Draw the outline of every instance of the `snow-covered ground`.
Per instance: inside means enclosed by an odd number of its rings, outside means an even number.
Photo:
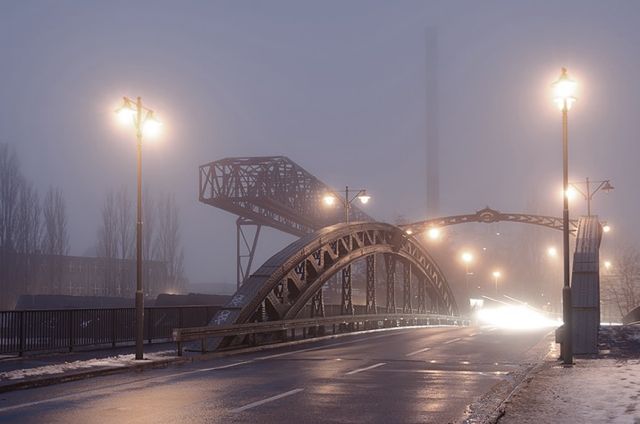
[[[140,361],[135,361],[133,354],[128,354],[96,359],[80,360],[30,368],[13,370],[12,371],[0,372],[0,382],[11,380],[12,381],[33,377],[40,377],[52,375],[57,375],[85,370],[95,370],[109,368],[119,368],[133,365]],[[145,360],[151,361],[165,359],[169,356],[175,355],[175,350],[164,351],[145,354]]]
[[[498,421],[500,424],[555,423],[579,424],[584,423],[640,423],[640,326],[622,326],[620,327],[603,327],[600,336],[601,354],[590,358],[577,358],[573,367],[565,368],[555,359],[558,355],[557,347],[549,356],[543,367],[518,390],[506,405],[504,416]]]

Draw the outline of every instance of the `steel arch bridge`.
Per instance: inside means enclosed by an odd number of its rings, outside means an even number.
[[[270,321],[296,318],[308,306],[311,316],[324,316],[324,308],[322,286],[336,273],[343,271],[342,314],[353,314],[353,305],[351,299],[351,263],[364,258],[366,262],[366,313],[376,313],[376,279],[375,264],[378,257],[383,256],[386,273],[386,313],[396,313],[395,285],[396,281],[396,263],[402,263],[403,285],[402,313],[425,313],[429,312],[455,316],[459,313],[454,297],[444,275],[433,259],[416,239],[397,226],[378,222],[361,222],[349,224],[338,224],[323,228],[294,242],[273,256],[244,282],[223,310],[218,311],[210,324],[218,326],[260,321]],[[412,304],[411,294],[412,277],[416,277],[417,293],[417,305]],[[345,290],[344,279],[346,275],[348,283]]]
[[[563,227],[563,220],[561,218],[531,214],[509,213],[504,213],[487,207],[472,214],[458,215],[442,217],[401,225],[399,226],[410,233],[417,233],[429,230],[431,228],[436,228],[467,223],[484,223],[507,222],[522,223],[541,226],[562,231]],[[575,235],[578,228],[578,220],[570,220],[569,225],[571,233]]]

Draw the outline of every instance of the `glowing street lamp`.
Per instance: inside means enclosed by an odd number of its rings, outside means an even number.
[[[555,247],[551,246],[552,247],[548,247],[547,251],[547,255],[550,257],[554,258],[557,257],[557,250]]]
[[[570,275],[569,250],[569,200],[566,194],[563,198],[563,248],[564,270],[563,299],[563,313],[564,329],[563,340],[561,346],[561,354],[565,365],[569,365],[573,364],[572,328],[572,321]],[[568,112],[576,100],[575,94],[577,86],[576,82],[569,78],[566,68],[562,68],[560,78],[552,84],[554,95],[554,101],[562,112],[563,179],[563,192],[568,193],[569,186],[568,179]]]
[[[153,137],[158,135],[161,128],[161,124],[156,117],[153,110],[143,106],[141,97],[137,97],[135,101],[127,97],[123,97],[123,105],[116,112],[119,120],[122,124],[131,126],[135,129],[137,142],[137,213],[136,236],[136,290],[135,297],[136,319],[136,337],[135,360],[143,360],[144,315],[144,300],[142,274],[142,161],[142,146],[143,136]]]
[[[350,211],[352,203],[357,199],[362,205],[366,205],[371,200],[371,196],[367,194],[366,189],[361,189],[356,192],[353,196],[350,195],[350,191],[348,186],[346,186],[344,191],[339,192],[345,194],[344,198],[338,197],[332,194],[327,194],[323,196],[323,203],[327,206],[331,206],[335,205],[338,200],[342,203],[345,211],[345,223],[349,223],[350,217]],[[353,189],[351,192],[353,193]]]
[[[603,225],[602,229],[604,233],[608,233],[612,230],[611,229],[610,225],[606,224],[604,225]]]
[[[607,260],[604,261],[604,266],[606,270],[610,270],[612,268],[612,264],[611,261]]]
[[[429,239],[433,240],[437,240],[440,236],[441,235],[441,231],[439,228],[433,227],[427,231],[427,235]]]
[[[492,272],[493,278],[494,276],[495,288],[495,293],[497,297],[498,291],[498,280],[501,276],[501,272],[498,270],[496,270]]]

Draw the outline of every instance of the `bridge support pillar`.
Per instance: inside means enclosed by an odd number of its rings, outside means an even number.
[[[366,257],[366,314],[376,314],[376,305],[375,268],[375,254]]]
[[[325,313],[323,297],[323,292],[322,287],[313,295],[311,303],[311,309],[310,314],[311,318],[316,317],[325,317]]]
[[[421,314],[426,313],[426,305],[425,286],[425,282],[423,278],[419,277],[418,282],[418,313]]]
[[[403,264],[403,313],[412,313],[411,288],[411,264],[406,260]]]
[[[351,269],[351,265],[349,265],[342,269],[342,290],[341,313],[343,315],[354,315],[354,310],[352,300],[352,288]]]
[[[387,288],[386,305],[387,313],[396,313],[395,292],[395,277],[396,259],[394,255],[388,254],[384,254],[385,266],[386,270],[387,282]]]

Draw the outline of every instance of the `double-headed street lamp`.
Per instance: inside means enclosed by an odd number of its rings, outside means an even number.
[[[351,194],[348,186],[346,186],[344,191],[338,191],[345,194],[344,198],[336,196],[332,194],[326,194],[323,198],[323,202],[328,206],[333,206],[336,202],[336,200],[342,202],[344,208],[345,214],[344,219],[345,223],[349,223],[350,219],[350,212],[352,203],[357,199],[363,204],[367,204],[371,197],[367,194],[365,189],[361,189],[354,192],[354,190],[351,190]]]
[[[587,216],[591,217],[591,202],[596,193],[601,190],[607,193],[614,189],[609,180],[597,181],[590,181],[588,177],[587,177],[585,182],[571,182],[570,185],[571,186],[568,190],[572,189],[583,196],[587,203]],[[586,189],[585,191],[581,190],[579,186],[585,183]],[[597,184],[596,188],[592,190],[593,184]]]
[[[569,200],[567,195],[569,186],[568,179],[568,111],[576,100],[575,94],[576,88],[576,82],[569,78],[566,68],[562,68],[560,78],[553,83],[554,96],[554,100],[562,112],[562,132],[563,154],[563,252],[564,259],[563,306],[563,313],[564,329],[563,340],[561,346],[561,354],[563,359],[563,363],[567,365],[573,364],[572,329],[572,305],[570,281],[569,254]]]
[[[344,198],[336,196],[332,194],[326,194],[323,198],[323,202],[328,206],[334,206],[337,200],[342,202],[345,212],[344,221],[348,224],[350,220],[350,212],[352,203],[357,199],[358,199],[362,205],[369,203],[370,197],[364,188],[356,191],[352,190],[350,191],[348,186],[346,186],[344,192]],[[352,296],[351,265],[348,265],[342,269],[342,289],[341,312],[344,315],[353,315],[354,311]]]
[[[126,125],[133,125],[136,131],[137,147],[137,213],[136,236],[136,290],[135,297],[136,319],[136,339],[135,360],[143,360],[144,314],[144,300],[142,274],[142,158],[142,144],[143,136],[148,136],[152,137],[159,134],[161,124],[156,118],[152,110],[143,106],[141,97],[137,97],[136,101],[124,96],[122,106],[116,111],[121,122]]]

